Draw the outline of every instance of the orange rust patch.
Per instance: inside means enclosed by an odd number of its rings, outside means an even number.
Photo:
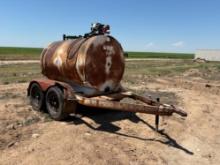
[[[42,64],[42,73],[49,78],[52,79],[61,81],[78,83],[79,85],[83,85],[92,87],[102,91],[104,90],[105,86],[111,88],[108,90],[112,90],[118,86],[122,78],[124,71],[124,58],[120,55],[123,54],[123,50],[119,42],[112,37],[103,35],[97,35],[99,36],[94,36],[85,40],[81,39],[77,43],[76,39],[72,40],[60,41],[53,43],[46,49],[42,53],[41,66]]]

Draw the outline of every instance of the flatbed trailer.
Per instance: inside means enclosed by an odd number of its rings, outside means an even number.
[[[155,120],[156,130],[158,130],[159,122],[159,116],[170,116],[175,113],[181,116],[186,117],[188,114],[181,109],[173,105],[164,104],[160,103],[160,99],[153,100],[149,95],[149,97],[145,97],[132,93],[134,92],[127,91],[123,89],[118,92],[90,96],[82,93],[76,92],[73,86],[67,83],[59,81],[47,79],[44,79],[35,79],[31,81],[29,85],[27,90],[27,94],[30,100],[30,103],[35,110],[47,110],[51,117],[55,120],[64,120],[69,114],[76,113],[77,105],[82,105],[99,109],[106,109],[120,111],[136,112],[148,114],[155,115]],[[125,98],[128,98],[140,101],[142,104],[125,103],[120,101]]]

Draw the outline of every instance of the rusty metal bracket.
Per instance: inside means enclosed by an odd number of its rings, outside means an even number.
[[[155,126],[157,133],[159,130],[159,115],[155,115]],[[160,98],[157,98],[157,102],[159,103],[160,102]]]

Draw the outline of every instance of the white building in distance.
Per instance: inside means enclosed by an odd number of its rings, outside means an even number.
[[[220,49],[198,49],[195,54],[195,59],[204,59],[208,61],[220,61]]]

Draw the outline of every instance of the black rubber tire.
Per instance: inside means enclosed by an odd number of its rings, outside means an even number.
[[[31,84],[29,92],[29,97],[30,103],[33,109],[37,111],[39,111],[43,110],[44,100],[44,94],[40,86],[38,85],[40,84],[34,83],[32,84]]]
[[[64,112],[65,108],[64,103],[64,98],[63,93],[61,89],[55,86],[50,88],[49,88],[46,94],[46,107],[52,119],[59,121],[64,120],[68,115],[68,114]]]

